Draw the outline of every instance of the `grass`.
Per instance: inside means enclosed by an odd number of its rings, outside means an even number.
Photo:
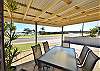
[[[25,44],[14,44],[14,47],[18,49],[18,51],[23,52],[24,51],[31,50],[31,45],[32,47],[33,43],[27,43]]]
[[[35,43],[27,43],[23,44],[14,44],[13,46],[18,49],[19,53],[20,52],[31,50],[31,46],[35,45]],[[60,44],[49,44],[49,46],[56,46],[54,45],[58,46]],[[42,43],[40,42],[39,43],[42,47]]]
[[[32,47],[33,43],[27,43],[25,44],[15,44],[14,47],[16,47],[18,50],[19,51],[21,52],[31,50],[31,45]]]
[[[29,50],[31,50],[31,46],[35,45],[34,41],[33,43],[29,43],[17,44],[12,45],[16,48],[19,48],[17,49],[21,52]],[[62,35],[60,34],[51,34],[49,35],[38,35],[38,37],[56,37],[57,35],[57,37]],[[36,36],[34,35],[24,35],[26,36],[22,35],[18,37],[21,38],[34,38]],[[56,46],[60,44],[50,44],[48,45],[51,46],[55,46],[56,45]],[[39,43],[42,47],[42,43],[40,42]]]
[[[17,38],[34,38],[35,35],[21,35]]]

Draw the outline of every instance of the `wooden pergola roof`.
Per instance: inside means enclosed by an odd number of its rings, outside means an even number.
[[[93,21],[100,20],[100,0],[15,0],[19,5],[19,9],[15,12],[13,14],[13,19],[15,22],[19,22],[26,23],[35,24],[35,22],[36,22],[41,25],[55,26],[59,26],[58,27],[67,25],[80,23],[84,22],[88,22]],[[4,8],[4,15],[6,20],[9,20],[10,18],[9,14],[6,8]]]

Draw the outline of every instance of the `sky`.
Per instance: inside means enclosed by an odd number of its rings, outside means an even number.
[[[17,27],[16,32],[21,32],[25,29],[23,28],[28,28],[32,30],[33,29],[35,29],[35,25],[28,24],[20,23],[15,23],[16,29]],[[80,31],[82,28],[82,23],[73,25],[64,26],[64,31]],[[38,26],[38,31],[40,31],[43,26],[45,30],[47,32],[57,32],[61,31],[61,27],[54,27],[46,26],[38,25],[37,28]],[[100,26],[100,21],[93,21],[95,22],[90,22],[84,23],[84,31],[87,31],[94,27],[98,25]]]

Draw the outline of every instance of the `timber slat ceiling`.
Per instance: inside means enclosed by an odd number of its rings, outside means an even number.
[[[16,22],[20,22],[30,24],[35,24],[35,22],[36,22],[41,25],[55,26],[59,26],[58,27],[67,25],[76,24],[84,22],[89,22],[93,21],[100,20],[100,0],[15,0],[19,5],[19,9],[17,11],[13,13],[13,20]],[[6,20],[9,20],[10,18],[9,13],[5,7],[4,10],[4,15]]]

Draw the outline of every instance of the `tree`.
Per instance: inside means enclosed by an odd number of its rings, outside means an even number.
[[[33,33],[31,32],[33,31],[28,28],[24,28],[25,34],[28,34],[26,35]]]
[[[34,28],[32,31],[35,32]]]
[[[41,31],[39,31],[40,35],[45,35],[45,28],[43,27],[39,29],[41,29]]]
[[[30,28],[24,28],[23,32],[24,30],[25,32],[24,33],[28,35],[29,34],[31,34],[35,32],[34,28],[32,31]]]
[[[89,30],[91,31],[89,32],[91,37],[96,37],[96,33],[98,32],[98,28],[96,27],[93,28]]]
[[[4,34],[8,39],[4,44],[4,48],[5,52],[4,50],[5,56],[6,70],[9,71],[13,71],[13,68],[11,66],[13,60],[15,56],[17,56],[19,54],[18,49],[13,47],[12,41],[18,38],[18,37],[15,32],[16,28],[14,25],[13,20],[13,12],[17,10],[18,9],[18,5],[16,1],[12,0],[5,0],[4,3],[5,7],[7,10],[9,14],[10,18],[10,22],[5,22],[4,29],[5,33]]]
[[[45,28],[43,27],[40,29],[43,31],[45,31]]]
[[[18,38],[18,37],[15,33],[15,28],[17,27],[13,26],[13,23],[11,28],[10,25],[11,24],[6,23],[7,25],[4,27],[5,31],[4,35],[8,38],[4,45],[5,51],[5,57],[6,67],[7,71],[13,71],[13,68],[11,68],[11,65],[14,57],[18,55],[19,53],[17,48],[13,47],[12,41]],[[10,28],[12,31],[12,33],[10,35]],[[9,36],[11,35],[11,37]],[[7,26],[7,27],[6,28],[6,26]]]

